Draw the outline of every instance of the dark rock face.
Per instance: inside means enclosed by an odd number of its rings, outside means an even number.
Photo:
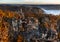
[[[54,41],[55,39],[60,39],[58,38],[58,28],[60,28],[60,27],[58,26],[59,24],[58,23],[60,22],[58,22],[59,19],[58,19],[58,16],[50,15],[44,13],[44,10],[42,10],[41,8],[38,8],[38,7],[32,7],[32,6],[29,6],[29,7],[28,6],[20,6],[19,7],[17,6],[15,7],[15,6],[11,6],[9,7],[9,6],[4,6],[4,9],[3,9],[3,6],[0,7],[1,10],[0,10],[0,12],[2,16],[0,16],[0,18],[1,20],[0,20],[0,23],[1,23],[2,27],[0,26],[1,27],[0,29],[2,34],[0,34],[0,35],[3,35],[4,37],[6,36],[4,36],[4,32],[1,31],[4,31],[5,30],[6,33],[5,33],[5,35],[9,35],[5,38],[5,41],[4,41],[4,39],[2,39],[2,37],[1,38],[2,40],[1,40],[1,42],[3,41],[4,42],[6,41],[6,42],[45,42],[45,41]],[[7,29],[7,33],[5,29]],[[4,30],[3,28],[5,28]],[[7,40],[8,37],[8,40]],[[7,24],[9,24],[7,25]],[[57,23],[58,22],[58,23]],[[58,25],[57,25],[58,24]],[[58,28],[57,28],[58,27]],[[60,34],[59,34],[60,35]],[[57,40],[56,41],[57,41]]]

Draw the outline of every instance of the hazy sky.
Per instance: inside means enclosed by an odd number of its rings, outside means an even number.
[[[22,4],[26,3],[27,5],[27,3],[32,4],[60,4],[60,0],[0,0],[0,3],[21,3],[19,4],[24,3]]]

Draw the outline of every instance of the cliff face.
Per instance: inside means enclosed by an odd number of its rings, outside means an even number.
[[[53,39],[54,38],[54,39],[59,39],[60,38],[60,32],[59,29],[60,29],[60,24],[59,24],[60,23],[59,20],[60,20],[60,16],[51,15],[51,14],[50,15],[44,13],[44,11],[41,8],[33,7],[32,6],[19,6],[19,7],[16,6],[16,7],[15,6],[5,6],[3,7],[3,6],[0,6],[0,31],[1,31],[1,34],[0,34],[1,37],[0,38],[1,39],[1,42],[3,41],[3,42],[25,42],[26,41],[26,42],[31,42],[35,38],[35,40],[40,38],[45,38],[45,39],[48,39],[49,38]],[[53,33],[50,36],[48,36],[49,35],[49,33],[51,33],[53,31],[54,32],[54,37],[53,38],[51,36]],[[43,34],[47,34],[47,36],[45,37],[43,36]],[[48,32],[49,30],[50,32]],[[57,37],[57,38],[55,38],[55,37]],[[5,30],[5,29],[7,29]],[[4,34],[4,33],[6,33]],[[56,35],[58,35],[56,36]],[[4,37],[6,37],[4,38]],[[38,37],[36,38],[36,37]],[[51,30],[51,31],[50,30]],[[2,35],[2,36],[1,35]],[[47,37],[48,36],[48,37]],[[3,38],[2,38],[3,37]],[[30,40],[31,39],[31,40]],[[4,41],[5,40],[5,41]]]

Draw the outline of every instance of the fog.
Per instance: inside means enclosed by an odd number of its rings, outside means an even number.
[[[56,15],[60,15],[60,10],[43,10],[46,12],[44,13]]]

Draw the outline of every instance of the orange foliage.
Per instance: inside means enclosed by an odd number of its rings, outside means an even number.
[[[8,30],[7,23],[5,21],[3,24],[2,22],[2,27],[0,29],[1,33],[0,37],[1,35],[1,42],[9,42],[8,39],[9,39],[8,34],[9,28]]]
[[[18,37],[17,42],[23,42],[23,37],[20,35],[18,35]]]

